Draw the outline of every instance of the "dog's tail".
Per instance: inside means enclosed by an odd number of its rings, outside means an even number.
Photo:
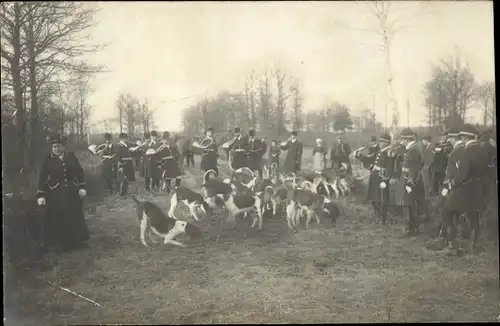
[[[216,171],[212,169],[208,170],[204,173],[203,178],[204,183],[205,183],[210,179],[212,172],[215,176],[216,172]]]

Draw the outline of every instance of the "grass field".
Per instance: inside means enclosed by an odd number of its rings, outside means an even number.
[[[265,220],[263,231],[251,230],[249,220],[239,220],[236,231],[223,225],[224,215],[212,222],[202,221],[198,223],[205,233],[202,240],[190,240],[186,235],[178,238],[189,247],[156,245],[154,250],[146,250],[140,242],[134,202],[130,199],[109,198],[87,214],[92,237],[90,250],[46,258],[17,277],[7,290],[6,325],[92,324],[123,324],[286,323],[397,322],[452,321],[494,321],[500,312],[498,246],[492,244],[477,256],[449,257],[425,249],[429,237],[403,238],[404,225],[385,226],[370,224],[371,214],[366,206],[340,201],[346,214],[334,227],[327,222],[294,232],[288,231],[284,218]],[[139,193],[139,198],[153,201],[163,208],[169,207],[167,195]],[[184,183],[191,187],[199,187],[201,176],[197,168],[188,170]],[[47,282],[65,287],[100,304],[96,306]],[[179,206],[179,215],[191,221],[184,207]]]

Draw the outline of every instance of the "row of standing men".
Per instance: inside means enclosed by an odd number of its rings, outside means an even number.
[[[447,250],[455,254],[458,250],[456,241],[457,225],[463,213],[467,217],[468,231],[463,235],[475,244],[478,240],[480,216],[487,204],[484,199],[489,197],[496,186],[496,145],[492,137],[480,142],[478,138],[478,133],[472,125],[466,124],[460,128],[453,128],[443,133],[440,143],[434,146],[430,143],[430,137],[423,137],[422,146],[417,142],[415,133],[408,127],[401,132],[401,142],[391,146],[391,137],[386,132],[380,136],[377,144],[371,147],[368,155],[355,152],[354,156],[362,161],[364,167],[370,171],[367,199],[371,202],[375,215],[385,222],[388,212],[388,207],[392,205],[406,208],[408,219],[408,236],[417,234],[420,222],[418,217],[422,214],[429,218],[429,202],[432,197],[438,196],[443,224],[443,234]]]
[[[129,182],[135,181],[134,157],[139,157],[140,173],[145,179],[145,189],[149,191],[159,187],[161,180],[170,184],[175,180],[175,185],[179,186],[181,182],[181,153],[169,131],[164,133],[160,141],[157,132],[153,131],[149,134],[146,134],[143,142],[138,146],[129,142],[127,133],[119,133],[119,143],[113,143],[111,133],[104,134],[105,142],[96,149],[98,154],[102,156],[102,175],[104,186],[108,191],[112,192],[114,183],[119,188],[120,196],[127,194]],[[234,137],[228,142],[223,145],[229,160],[230,166],[233,171],[243,167],[247,167],[262,176],[263,158],[268,146],[264,140],[256,137],[254,129],[249,131],[247,136],[242,135],[240,127],[235,127],[234,132]],[[275,162],[278,168],[281,150],[287,151],[283,166],[285,172],[295,172],[300,171],[303,145],[297,138],[297,131],[292,131],[289,139],[278,146],[274,139],[270,148],[269,165]],[[208,139],[207,146],[202,149],[201,170],[215,170],[218,174],[218,145],[213,137],[213,130],[209,127],[205,133],[205,138],[201,141],[202,145]],[[192,160],[187,152],[186,159]],[[167,191],[171,190],[167,186]]]

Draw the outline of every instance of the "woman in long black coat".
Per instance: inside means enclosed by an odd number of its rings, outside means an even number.
[[[60,136],[55,136],[51,138],[52,145],[51,152],[44,160],[39,174],[37,200],[40,206],[46,205],[46,212],[44,220],[44,235],[45,245],[57,248],[55,249],[62,251],[75,249],[87,246],[85,242],[89,239],[89,235],[83,211],[82,200],[86,195],[84,176],[83,170],[78,160],[74,154],[65,150],[65,139]]]

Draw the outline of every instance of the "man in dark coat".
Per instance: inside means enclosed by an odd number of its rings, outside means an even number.
[[[145,145],[143,146],[146,147],[146,149],[142,151],[140,159],[140,169],[139,167],[140,175],[141,177],[145,177],[145,160],[146,162],[145,152],[147,149],[147,146]],[[151,138],[151,134],[148,132],[144,132],[144,138],[142,143],[145,144],[147,144],[150,142]]]
[[[356,157],[363,162],[363,166],[369,169],[370,171],[367,196],[367,200],[371,202],[375,217],[381,219],[384,224],[386,222],[389,199],[389,195],[390,179],[391,179],[394,167],[394,156],[392,156],[390,149],[391,138],[389,134],[383,133],[379,138],[379,147],[380,149],[374,157],[360,156],[362,155],[356,152]]]
[[[426,203],[423,207],[427,218],[429,218],[428,213],[428,206],[429,208],[431,198],[436,194],[434,191],[434,184],[432,178],[432,174],[430,168],[432,163],[434,159],[434,152],[433,154],[434,147],[431,141],[431,136],[427,135],[422,138],[423,150],[423,166],[421,172],[421,176],[423,183]]]
[[[101,175],[104,189],[108,190],[110,194],[113,192],[113,184],[116,180],[116,167],[114,157],[115,155],[116,145],[112,143],[112,136],[109,132],[104,134],[105,142],[97,153],[102,156]]]
[[[284,162],[284,167],[285,173],[297,173],[301,168],[301,163],[303,151],[303,144],[297,139],[298,131],[292,131],[288,140],[280,144],[280,148],[287,151]]]
[[[248,166],[252,171],[257,172],[260,178],[262,178],[262,161],[264,153],[266,152],[267,146],[262,140],[255,137],[255,130],[249,130],[248,135],[249,136],[248,143]]]
[[[433,155],[433,159],[431,164],[429,168],[433,182],[433,193],[439,194],[442,185],[444,180],[448,157],[453,147],[448,139],[448,130],[441,135],[440,142],[432,149]]]
[[[187,137],[183,143],[182,146],[182,155],[185,159],[186,168],[191,166],[194,167],[194,153],[191,149],[191,148],[193,141],[191,137]]]
[[[172,180],[175,179],[175,186],[179,187],[181,183],[181,178],[182,174],[179,166],[179,162],[180,152],[177,147],[173,141],[170,137],[170,133],[167,131],[165,131],[162,138],[162,145],[157,149],[156,154],[158,157],[159,162],[162,169],[162,176],[163,182],[167,183],[166,191],[170,193],[170,188],[172,185]]]
[[[456,133],[449,133],[455,138],[454,147],[448,159],[445,178],[444,185],[441,195],[445,197],[442,214],[445,225],[448,244],[447,248],[448,254],[456,253],[459,249],[455,241],[458,221],[461,214],[466,213],[469,224],[473,233],[473,243],[476,244],[479,234],[479,225],[480,209],[483,204],[480,180],[484,171],[484,164],[479,143],[475,140],[477,135],[475,128],[469,124],[465,124],[457,135]],[[457,140],[460,136],[461,140]]]
[[[402,206],[407,207],[408,217],[408,235],[414,235],[418,232],[419,222],[418,213],[422,210],[420,209],[424,203],[425,196],[424,193],[424,187],[421,176],[421,172],[423,165],[422,153],[418,146],[415,135],[411,129],[405,128],[401,134],[402,142],[406,147],[402,168],[401,182],[404,184],[404,189]]]
[[[484,198],[489,200],[491,192],[496,190],[497,170],[496,158],[497,156],[496,142],[494,138],[494,132],[488,131],[483,133],[480,139],[480,144],[482,149],[484,160],[486,166],[484,176],[482,182]]]
[[[135,174],[132,155],[129,149],[128,139],[128,135],[125,133],[119,133],[119,142],[116,147],[116,152],[115,159],[117,166],[117,178],[119,185],[120,192],[120,196],[123,196],[127,194],[129,183],[135,181]]]
[[[212,170],[216,171],[216,175],[218,175],[218,149],[217,144],[213,136],[213,128],[208,128],[205,133],[205,138],[200,145],[204,146],[205,142],[211,144],[203,150],[201,162],[201,169],[205,171]]]
[[[89,239],[89,235],[83,211],[82,199],[86,196],[84,173],[82,168],[76,156],[71,152],[66,151],[64,147],[65,141],[60,135],[55,135],[51,137],[52,147],[51,153],[44,160],[39,174],[37,200],[40,206],[45,205],[47,206],[43,229],[45,242],[46,246],[54,246],[57,250],[64,251],[80,248],[86,246],[85,242]]]
[[[337,136],[337,142],[332,148],[330,155],[331,166],[336,169],[340,169],[343,163],[347,164],[350,171],[350,163],[349,156],[351,152],[350,146],[344,141],[342,133]]]
[[[235,171],[240,168],[248,166],[247,154],[248,148],[248,138],[241,135],[241,131],[239,127],[234,127],[234,137],[229,143],[229,148],[231,158],[229,158],[231,170]]]
[[[161,171],[158,167],[158,157],[154,154],[159,147],[161,145],[157,139],[158,133],[153,130],[150,135],[150,139],[145,148],[146,149],[143,157],[144,163],[144,169],[145,187],[146,191],[150,191],[155,188],[159,188],[161,175]]]

